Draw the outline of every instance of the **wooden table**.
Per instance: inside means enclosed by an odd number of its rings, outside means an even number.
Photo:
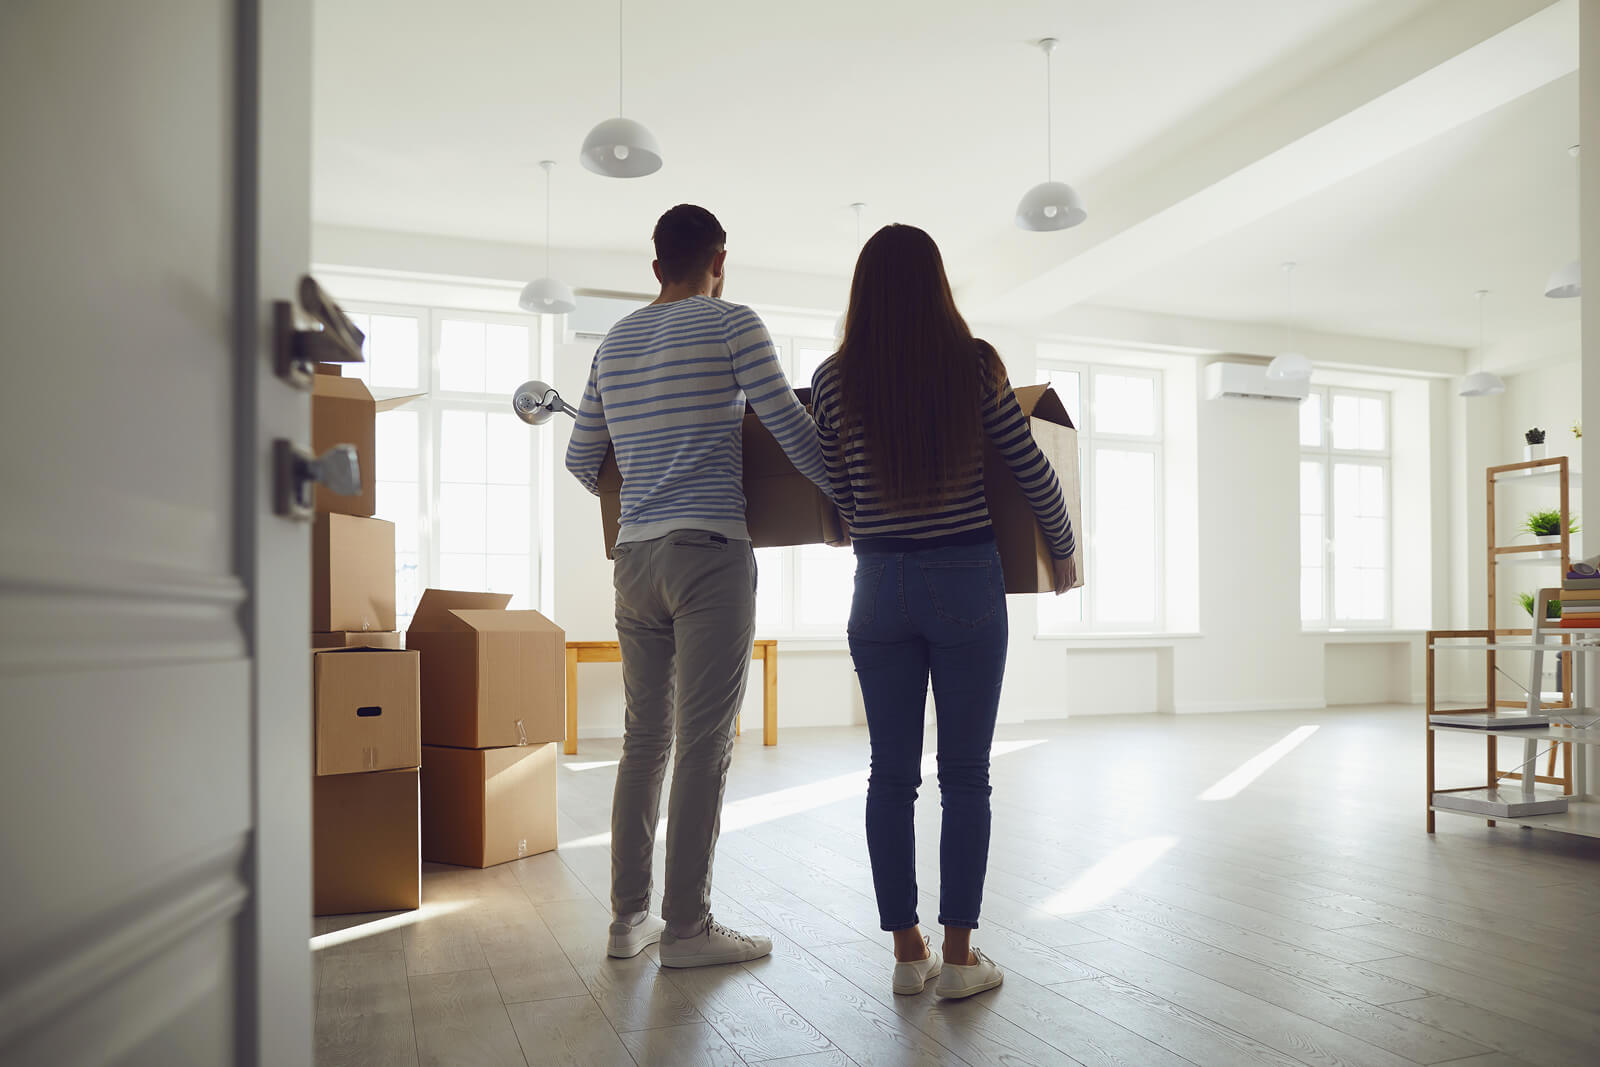
[[[566,646],[566,733],[564,753],[577,754],[577,706],[578,702],[577,667],[580,663],[621,662],[620,647],[617,641],[592,641],[588,642],[568,642]],[[762,661],[764,684],[763,709],[764,713],[763,742],[764,746],[775,746],[777,742],[777,641],[769,639],[754,641],[751,659]],[[736,735],[740,727],[736,717]]]

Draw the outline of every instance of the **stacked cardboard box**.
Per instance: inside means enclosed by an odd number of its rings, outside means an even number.
[[[321,367],[313,388],[313,447],[319,454],[340,443],[357,447],[363,490],[355,496],[339,496],[318,486],[314,524],[311,627],[314,723],[313,848],[314,913],[328,914],[417,908],[420,903],[419,782],[420,752],[420,656],[404,649],[396,626],[394,525],[373,517],[376,501],[373,482],[376,413],[406,400],[377,403],[360,380],[340,378]]]
[[[421,655],[421,819],[422,855],[426,860],[481,868],[556,848],[556,745],[565,735],[565,632],[535,611],[506,611],[511,595],[429,589],[423,594],[406,635],[407,648]]]

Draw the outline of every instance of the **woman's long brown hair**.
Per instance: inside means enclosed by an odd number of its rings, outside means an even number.
[[[932,506],[955,493],[980,460],[983,434],[982,409],[985,394],[1005,380],[1004,366],[992,346],[975,338],[956,307],[938,247],[926,231],[896,223],[882,228],[864,244],[856,265],[840,351],[841,395],[846,437],[858,437],[869,455],[875,481],[886,502],[906,507]]]

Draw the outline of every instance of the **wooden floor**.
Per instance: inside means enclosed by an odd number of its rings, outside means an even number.
[[[561,758],[561,850],[483,871],[428,865],[420,912],[317,920],[317,1040],[320,1064],[732,1065],[776,1061],[787,1067],[859,1064],[1390,1065],[1451,1063],[1455,1067],[1600,1064],[1600,843],[1441,814],[1436,837],[1423,833],[1421,731],[1415,709],[1360,708],[1311,712],[1098,718],[1001,726],[994,766],[994,831],[979,945],[1008,971],[1002,988],[961,1003],[892,995],[887,937],[878,930],[862,830],[866,730],[786,730],[776,749],[747,733],[735,753],[715,870],[716,918],[773,936],[773,957],[747,965],[678,972],[659,970],[652,951],[628,962],[605,958],[609,804],[618,742],[585,741],[581,755]],[[936,919],[938,806],[931,772],[918,811],[924,921]],[[1482,774],[1481,740],[1444,737],[1441,784],[1470,784]],[[1317,729],[1233,796],[1213,787],[1303,726]]]

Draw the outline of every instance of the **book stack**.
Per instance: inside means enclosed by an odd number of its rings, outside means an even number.
[[[1569,629],[1588,628],[1600,628],[1600,569],[1594,562],[1585,561],[1572,564],[1562,583],[1560,627]]]

